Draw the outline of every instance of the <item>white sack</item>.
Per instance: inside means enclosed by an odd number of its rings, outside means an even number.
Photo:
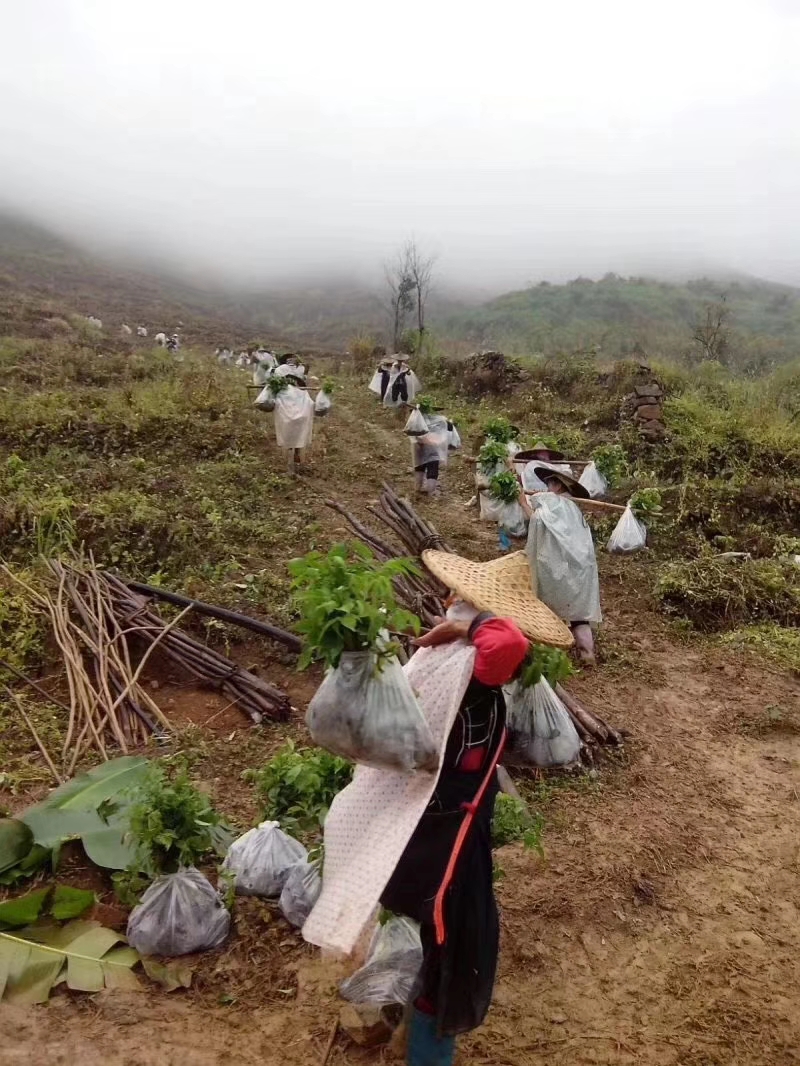
[[[321,417],[328,414],[332,406],[332,401],[330,397],[327,393],[320,391],[317,395],[314,404],[314,414]]]
[[[509,762],[540,767],[566,766],[576,762],[580,756],[580,738],[567,710],[546,679],[542,678],[537,684],[526,688],[518,681],[504,688],[509,736],[507,756]]]
[[[579,480],[579,482],[589,493],[592,498],[600,498],[606,495],[608,488],[608,484],[606,479],[598,469],[594,462],[590,462],[585,468]]]
[[[351,761],[378,768],[408,771],[416,769],[433,770],[438,769],[438,756],[429,727],[403,670],[395,657],[384,659],[378,669],[378,658],[373,651],[343,653],[339,665],[327,672],[325,678],[309,704],[305,721],[316,744]]]
[[[353,1003],[379,1005],[400,1004],[404,1005],[409,1002],[422,964],[422,949],[419,927],[408,918],[395,916],[378,928],[373,936],[364,965],[340,985],[340,994],[347,1000]]]
[[[527,532],[527,520],[524,512],[519,502],[515,501],[508,503],[500,501],[493,501],[497,506],[497,522],[499,527],[507,532],[510,536],[520,538],[525,536]]]
[[[451,428],[449,431],[448,448],[453,451],[460,449],[462,445],[461,439],[455,424],[451,423]]]
[[[625,509],[610,537],[607,546],[609,551],[615,553],[633,553],[642,549],[646,546],[647,529],[645,525],[635,517],[629,503]]]
[[[275,410],[275,395],[269,387],[265,386],[255,399],[254,405],[261,410],[269,412]]]
[[[282,831],[278,821],[266,821],[249,830],[231,844],[221,867],[235,875],[234,887],[237,894],[274,898],[280,895],[290,871],[295,864],[307,861],[307,853],[302,844]]]
[[[131,912],[127,926],[127,937],[130,945],[143,955],[158,955],[175,956],[188,954],[220,946],[227,937],[230,926],[230,915],[219,894],[204,875],[191,867],[156,879],[146,890],[140,902]]]
[[[425,418],[419,408],[414,408],[409,416],[404,428],[404,433],[414,436],[422,435],[428,433],[428,427]]]
[[[301,862],[292,867],[288,874],[280,896],[279,905],[282,914],[290,924],[297,928],[302,928],[321,892],[322,884],[318,862]]]

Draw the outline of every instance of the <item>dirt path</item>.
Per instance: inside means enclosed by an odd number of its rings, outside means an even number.
[[[797,706],[797,683],[775,672],[757,676],[744,663],[712,654],[703,657],[655,636],[639,635],[640,676],[624,680],[600,673],[575,685],[592,705],[632,731],[630,764],[602,774],[595,786],[560,791],[548,809],[545,863],[511,847],[499,854],[505,875],[499,886],[503,918],[503,947],[495,1003],[486,1026],[462,1043],[460,1063],[513,1066],[631,1063],[640,1066],[776,1066],[800,1062],[800,900],[798,816],[800,775],[796,734],[781,732],[781,718]],[[223,1008],[203,994],[76,997],[56,996],[47,1007],[31,1012],[5,1007],[0,1012],[0,1061],[5,1066],[83,1062],[88,1066],[212,1066],[234,1060],[241,1065],[318,1064],[336,1010],[334,985],[341,968],[307,949],[297,957],[294,987],[270,990],[269,1002],[259,1009]],[[342,1042],[332,1051],[331,1065],[380,1061],[380,1053],[365,1053]]]

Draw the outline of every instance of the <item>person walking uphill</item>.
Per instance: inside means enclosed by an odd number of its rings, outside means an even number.
[[[572,476],[548,466],[535,465],[533,473],[545,486],[546,491],[534,493],[529,500],[524,489],[520,493],[519,502],[530,521],[526,549],[537,595],[561,618],[569,623],[573,633],[579,660],[585,666],[595,665],[595,653],[592,625],[602,622],[597,563],[591,531],[581,510],[570,497],[589,498],[589,492]]]
[[[490,1004],[497,965],[499,922],[492,881],[491,820],[498,788],[496,771],[505,741],[505,705],[501,686],[513,679],[528,652],[528,638],[567,647],[573,642],[568,629],[532,594],[529,568],[523,552],[482,565],[442,551],[425,551],[424,565],[451,590],[446,617],[416,643],[419,648],[404,668],[441,755],[438,774],[391,772],[359,766],[352,783],[335,798],[325,824],[325,872],[322,894],[302,933],[311,943],[350,951],[378,903],[420,922],[424,960],[412,1001],[408,1033],[407,1066],[448,1066],[454,1062],[455,1037],[482,1024]]]

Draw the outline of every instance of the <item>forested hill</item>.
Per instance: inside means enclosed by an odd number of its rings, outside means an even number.
[[[706,308],[724,298],[730,338],[727,358],[741,369],[759,370],[800,357],[800,289],[752,279],[722,281],[703,279],[679,283],[660,282],[649,278],[623,278],[609,274],[599,281],[580,278],[563,285],[543,283],[525,290],[507,294],[452,316],[443,325],[443,332],[451,338],[470,342],[475,348],[496,348],[512,354],[577,350],[597,346],[610,356],[634,352],[637,344],[646,354],[679,357],[691,350],[694,326],[705,319]]]

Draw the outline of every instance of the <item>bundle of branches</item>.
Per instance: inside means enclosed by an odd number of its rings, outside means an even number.
[[[425,549],[432,548],[447,551],[452,550],[436,529],[417,514],[408,500],[398,497],[390,487],[384,483],[379,505],[367,509],[393,531],[406,551],[400,551],[361,522],[337,501],[329,500],[326,504],[344,517],[359,538],[382,559],[396,558],[406,555],[420,556]],[[395,588],[401,605],[416,613],[428,627],[444,614],[443,602],[448,590],[426,570],[424,576],[417,578],[404,577],[395,581]],[[583,742],[583,756],[586,762],[592,763],[597,745],[618,745],[622,743],[622,734],[582,705],[558,683],[556,691],[567,709]]]
[[[360,540],[368,546],[381,561],[407,556],[418,557],[428,548],[449,550],[444,540],[432,525],[417,515],[409,501],[396,495],[388,485],[384,482],[379,504],[367,509],[393,531],[406,550],[400,550],[362,523],[337,500],[327,500],[326,504],[345,518]],[[426,626],[432,626],[443,611],[442,601],[448,590],[432,575],[425,571],[419,575],[406,575],[394,579],[393,583],[399,600],[405,608],[416,614]]]
[[[130,590],[120,579],[87,565],[50,560],[47,564],[56,582],[51,592],[38,592],[4,567],[5,574],[24,588],[34,604],[50,617],[54,639],[64,662],[69,693],[68,708],[16,670],[17,675],[69,712],[61,756],[67,777],[73,773],[79,759],[92,747],[106,760],[112,747],[127,753],[152,734],[169,733],[170,723],[138,679],[155,649],[199,682],[219,690],[255,722],[288,717],[290,707],[287,695],[179,630],[177,625],[192,608],[188,607],[168,624],[150,607],[148,599]],[[60,777],[51,754],[42,750],[55,776]],[[145,653],[136,655],[143,645]]]

